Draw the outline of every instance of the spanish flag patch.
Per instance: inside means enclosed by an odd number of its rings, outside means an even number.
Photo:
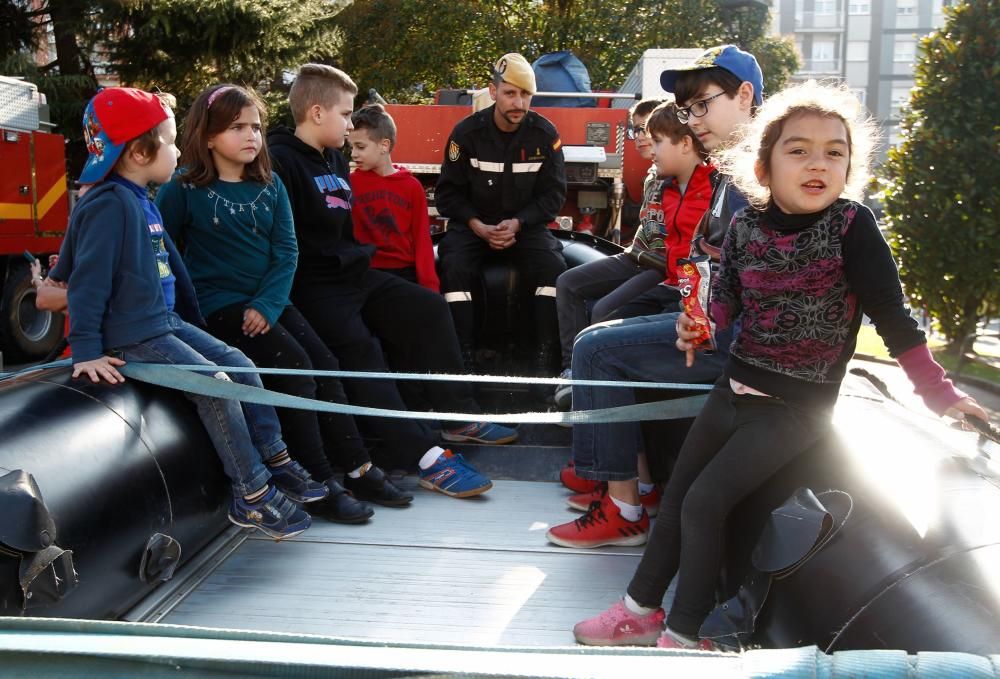
[[[553,151],[556,151],[560,149],[562,144],[561,139],[562,138],[558,138],[553,142],[552,147]]]

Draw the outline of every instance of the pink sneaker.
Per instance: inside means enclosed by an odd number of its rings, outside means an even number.
[[[685,650],[691,650],[714,651],[718,650],[713,642],[708,639],[700,639],[693,640],[680,635],[672,630],[668,627],[664,627],[662,632],[656,642],[657,648],[663,648]]]
[[[633,645],[638,646],[653,646],[664,628],[665,614],[661,607],[646,615],[639,615],[631,612],[625,607],[623,600],[619,600],[607,610],[596,616],[576,624],[573,631],[577,642],[584,645],[605,646]]]

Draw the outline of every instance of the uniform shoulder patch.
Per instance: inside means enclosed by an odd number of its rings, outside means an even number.
[[[459,159],[461,151],[459,145],[454,141],[450,141],[448,148],[448,158],[451,162],[455,162]]]
[[[552,147],[553,151],[558,151],[561,147],[562,143],[561,140],[562,139],[557,137],[553,143],[552,142]]]

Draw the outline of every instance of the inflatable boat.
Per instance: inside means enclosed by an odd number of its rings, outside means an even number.
[[[569,519],[557,473],[569,456],[570,430],[549,425],[523,425],[518,446],[459,448],[497,482],[491,493],[461,502],[417,489],[412,476],[400,480],[418,495],[410,510],[378,509],[373,523],[361,527],[316,523],[302,536],[278,544],[228,524],[228,486],[192,405],[179,393],[131,380],[114,387],[71,379],[68,366],[23,371],[0,380],[0,616],[169,623],[209,629],[316,635],[380,644],[557,648],[572,645],[572,623],[602,609],[623,591],[642,549],[572,550],[545,544],[546,527]],[[1000,459],[995,443],[902,408],[863,377],[849,377],[835,415],[835,433],[806,452],[736,509],[730,520],[726,569],[719,583],[719,604],[701,632],[732,648],[784,648],[814,646],[822,653],[886,648],[911,653],[942,651],[986,656],[1000,652]],[[511,325],[502,322],[520,304],[508,270],[484,271],[484,285],[494,316],[483,316],[483,329],[501,346]],[[565,250],[575,263],[607,254],[600,243],[578,233]],[[671,451],[689,421],[649,428],[655,450]],[[516,410],[536,409],[541,405],[515,395]]]

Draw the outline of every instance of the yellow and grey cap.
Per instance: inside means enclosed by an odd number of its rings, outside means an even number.
[[[494,69],[495,74],[508,83],[516,86],[533,95],[536,91],[536,85],[535,74],[527,60],[520,53],[507,53],[496,62]]]

